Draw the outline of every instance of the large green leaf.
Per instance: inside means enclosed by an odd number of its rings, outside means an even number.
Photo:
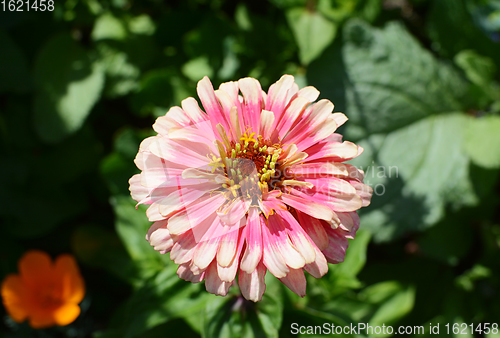
[[[288,22],[293,32],[299,48],[299,55],[302,63],[307,64],[319,56],[324,50],[333,40],[335,36],[337,28],[335,24],[326,18],[320,13],[316,11],[312,11],[306,8],[299,7],[287,10],[287,16]]]
[[[446,205],[450,203],[454,206],[469,205],[477,202],[469,176],[469,158],[463,149],[464,126],[468,123],[464,113],[475,102],[470,95],[468,83],[451,67],[438,61],[415,40],[400,24],[390,23],[383,30],[373,28],[362,22],[355,20],[347,24],[344,30],[342,49],[331,48],[316,62],[311,65],[308,76],[310,83],[319,87],[320,91],[334,102],[340,111],[344,111],[350,119],[345,130],[346,139],[357,140],[366,152],[352,162],[366,172],[365,182],[374,188],[375,193],[362,223],[372,231],[376,241],[390,240],[410,230],[422,229],[434,224],[442,218]]]
[[[104,74],[98,63],[93,62],[88,53],[75,41],[68,34],[62,34],[54,37],[46,43],[38,55],[35,64],[35,80],[37,89],[34,106],[34,120],[36,129],[40,137],[47,142],[57,142],[78,130],[83,124],[94,105],[100,97],[104,82]]]

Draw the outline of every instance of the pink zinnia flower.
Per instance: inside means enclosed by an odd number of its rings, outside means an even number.
[[[363,183],[363,172],[344,162],[361,154],[362,148],[343,139],[334,131],[348,119],[341,113],[332,114],[334,106],[328,99],[315,102],[320,93],[313,87],[299,89],[292,76],[285,75],[271,86],[267,95],[254,78],[244,78],[236,82],[223,83],[215,92],[207,76],[198,83],[197,91],[205,111],[200,109],[195,99],[190,97],[182,101],[182,108],[173,106],[165,116],[158,118],[153,126],[158,135],[145,139],[141,144],[135,163],[142,172],[129,179],[132,197],[141,204],[150,205],[146,214],[153,224],[145,237],[154,248],[162,253],[170,252],[170,258],[177,264],[179,277],[196,283],[205,279],[206,291],[225,296],[237,277],[242,296],[255,302],[261,299],[265,289],[264,277],[267,270],[300,296],[306,294],[306,282],[303,269],[318,279],[328,271],[327,262],[338,263],[344,260],[346,250],[359,225],[358,209],[370,203],[372,189]]]

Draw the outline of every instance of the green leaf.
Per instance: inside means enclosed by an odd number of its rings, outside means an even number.
[[[485,116],[477,118],[469,117],[467,120],[467,125],[465,137],[465,150],[475,164],[487,168],[500,168],[500,116]]]
[[[306,8],[294,8],[287,11],[287,20],[293,32],[299,48],[299,55],[302,63],[307,64],[319,56],[333,40],[336,34],[337,28],[335,24],[324,17],[318,12],[310,10]]]
[[[127,36],[127,31],[125,26],[123,22],[119,19],[115,17],[110,13],[105,13],[97,18],[92,31],[91,36],[94,41],[109,39],[116,40],[124,40]]]
[[[392,325],[409,313],[413,308],[415,300],[415,289],[412,287],[405,287],[395,281],[388,281],[376,284],[364,289],[360,296],[365,302],[379,304],[379,305],[370,319],[369,324],[373,326]]]
[[[476,52],[472,50],[463,50],[455,56],[454,60],[464,71],[467,77],[471,82],[476,84],[480,86],[487,86],[491,85],[496,69],[496,67],[492,59],[480,55]]]
[[[373,233],[375,241],[385,241],[393,239],[410,230],[424,229],[435,224],[444,216],[445,207],[449,204],[456,208],[477,203],[477,198],[473,190],[469,175],[469,158],[463,149],[464,129],[467,123],[466,114],[456,112],[466,111],[473,101],[469,95],[469,86],[459,73],[449,66],[438,61],[427,51],[399,24],[391,23],[381,30],[372,28],[363,22],[354,19],[345,26],[342,49],[332,48],[310,66],[308,77],[311,85],[316,85],[321,92],[332,100],[338,110],[344,111],[349,118],[344,134],[347,140],[355,140],[365,149],[364,153],[351,162],[365,171],[365,183],[375,188],[371,205],[364,212],[361,223]]]
[[[26,57],[11,38],[1,28],[0,30],[0,55],[0,92],[4,91],[23,92],[31,89],[31,80]]]
[[[246,300],[240,295],[239,296],[213,297],[207,304],[204,314],[204,322],[203,337],[211,338],[214,337],[226,338],[237,337],[278,337],[278,332],[282,322],[283,302],[283,297],[278,280],[273,276],[268,273],[266,276],[266,291],[261,301],[256,303]]]
[[[138,85],[138,81],[140,74],[140,69],[136,64],[132,63],[128,54],[121,46],[115,46],[107,42],[100,41],[96,46],[99,56],[99,62],[102,66],[106,75],[106,81],[104,91],[106,96],[113,98],[127,94],[136,89]]]
[[[494,99],[500,99],[500,93],[494,84],[493,81],[496,69],[496,67],[492,59],[482,56],[471,50],[464,50],[457,54],[454,59],[455,63],[464,70],[466,77],[477,87],[478,96],[482,95],[485,96],[485,102],[481,104],[477,107],[482,108]]]
[[[40,137],[47,142],[57,142],[80,129],[95,103],[99,100],[104,81],[104,74],[99,64],[92,61],[88,53],[68,35],[62,34],[54,37],[46,43],[38,55],[35,64],[35,78],[37,91],[34,106],[34,117],[35,127]]]

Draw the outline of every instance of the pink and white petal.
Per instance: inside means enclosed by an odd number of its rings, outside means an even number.
[[[184,100],[181,103],[182,108],[187,116],[190,118],[191,122],[196,124],[197,123],[204,121],[208,121],[208,117],[200,108],[197,101],[192,97],[189,97]]]
[[[287,266],[294,269],[298,269],[303,267],[306,263],[305,258],[301,254],[292,244],[288,236],[285,223],[280,215],[274,214],[269,217],[267,221],[270,236],[269,238],[269,242],[272,247],[280,252]]]
[[[273,130],[272,129],[275,119],[274,113],[270,111],[262,110],[260,124],[260,135],[262,135],[263,139],[267,139],[270,137]]]
[[[315,245],[309,236],[304,230],[298,222],[292,215],[289,211],[277,211],[277,213],[282,219],[288,236],[292,242],[293,246],[301,255],[304,259],[306,264],[311,263],[315,261]]]
[[[141,184],[141,174],[135,174],[129,181],[129,189],[131,193],[132,198],[136,201],[140,203],[143,202],[142,204],[146,204],[146,199],[150,192],[148,188],[147,188]]]
[[[316,257],[315,261],[311,263],[304,266],[304,270],[306,271],[314,277],[316,278],[320,278],[325,275],[328,271],[328,263],[325,256],[324,255],[318,248],[314,248],[316,249]]]
[[[322,250],[326,249],[329,243],[328,236],[323,226],[319,220],[304,213],[297,211],[298,219],[300,224],[304,230],[319,249]]]
[[[360,224],[360,220],[358,215],[357,212],[351,212],[343,213],[340,212],[336,213],[340,221],[339,227],[343,230],[347,232],[344,236],[349,239],[354,239],[356,232],[359,228]]]
[[[311,200],[311,196],[307,196],[303,194],[292,188],[290,190],[291,194],[283,194],[281,197],[282,201],[288,205],[313,217],[329,221],[333,216],[333,211],[328,207],[324,205]]]
[[[282,114],[284,109],[288,102],[287,99],[289,90],[293,87],[294,83],[294,77],[290,75],[283,75],[275,84],[271,85],[268,92],[265,110],[274,112],[276,120],[273,129],[274,129],[277,122],[280,118]]]
[[[174,263],[179,265],[185,263],[187,263],[193,259],[194,249],[197,244],[193,235],[192,231],[188,231],[188,232],[178,236],[174,238],[175,243],[172,248],[170,254],[170,258]]]
[[[202,270],[206,269],[212,261],[214,261],[221,239],[220,237],[212,237],[211,239],[198,243],[195,248],[193,257],[192,261],[195,266]]]
[[[307,283],[302,269],[290,269],[290,270],[286,277],[279,279],[284,284],[292,291],[301,297],[304,297],[306,294],[306,289]]]
[[[363,207],[370,205],[372,194],[373,196],[373,189],[369,186],[357,181],[358,180],[351,180],[350,183],[355,189],[357,194],[361,198]]]
[[[211,216],[215,215],[216,211],[225,201],[224,195],[217,194],[204,200],[200,200],[198,204],[192,205],[187,209],[171,217],[168,222],[168,228],[171,234],[176,235],[183,233],[186,231],[195,227],[204,220]]]
[[[205,282],[205,286],[207,291],[213,294],[222,296],[226,296],[232,283],[222,281],[219,276],[217,270],[217,264],[214,260],[207,269],[205,275],[206,278]]]
[[[217,254],[217,263],[222,267],[228,267],[233,261],[236,255],[237,250],[239,243],[238,244],[239,235],[239,231],[231,231],[221,238],[220,243],[218,247]]]
[[[154,203],[150,205],[146,211],[146,213],[147,217],[150,222],[160,221],[166,219],[164,218],[166,217],[161,214],[159,209],[160,205],[156,203]]]
[[[310,103],[308,99],[303,97],[297,97],[291,101],[285,109],[277,126],[277,128],[279,131],[279,135],[280,139],[284,139],[285,135],[289,132],[291,128],[295,123],[299,119],[303,113],[305,109]]]
[[[358,146],[352,142],[346,141],[341,143],[335,142],[321,142],[308,148],[305,150],[309,155],[306,162],[308,162],[319,159],[323,161],[346,161],[354,158],[358,156]]]
[[[328,226],[325,229],[329,236],[329,244],[328,248],[322,251],[328,262],[334,264],[340,263],[344,261],[347,248],[348,248],[349,243],[347,239],[343,233],[344,231],[340,229],[333,229]]]
[[[238,93],[239,91],[238,82],[234,81],[230,81],[230,82],[223,83],[219,86],[219,90],[222,90],[226,92],[231,98],[234,102],[234,103],[239,102],[238,99]]]
[[[301,89],[297,92],[297,96],[306,98],[309,102],[313,102],[318,98],[320,93],[315,87],[311,86],[307,86]]]
[[[207,166],[210,161],[209,160],[206,155],[211,154],[210,146],[205,144],[195,143],[184,140],[171,140],[166,138],[160,139],[156,138],[151,144],[149,148],[153,154],[163,159],[191,168],[201,168]]]
[[[238,244],[234,255],[231,262],[227,266],[223,267],[218,262],[217,269],[219,276],[223,281],[228,282],[233,282],[235,278],[239,268],[240,264],[240,258],[243,247],[244,241],[243,236],[244,228],[240,228],[238,236]],[[224,239],[218,249],[220,249],[225,240]],[[217,258],[219,258],[219,251],[217,254]]]
[[[173,248],[174,242],[167,228],[167,220],[162,221],[158,221],[152,224],[146,236],[146,239],[155,250],[160,252],[160,253],[164,254],[168,252]]]
[[[254,78],[247,77],[239,80],[238,83],[239,88],[243,95],[244,99],[242,108],[244,125],[249,126],[252,131],[257,132],[260,126],[260,115],[262,108],[261,104],[262,100],[262,95],[261,97],[262,89],[260,83]]]
[[[263,240],[263,257],[262,262],[270,272],[272,274],[276,277],[279,278],[285,277],[289,270],[289,269],[283,256],[276,243],[276,240],[270,232],[267,226],[262,226]]]
[[[335,121],[336,122],[338,127],[339,127],[345,123],[348,119],[343,113],[334,113],[332,116],[332,117]]]
[[[217,212],[217,214],[223,223],[227,225],[232,225],[240,222],[240,220],[244,218],[248,210],[252,200],[245,200],[240,197],[236,199],[232,202],[223,207],[223,209]]]
[[[218,100],[216,96],[211,82],[206,75],[203,79],[198,82],[197,88],[197,92],[199,97],[208,116],[215,134],[217,134],[216,126],[220,123],[225,130],[229,130],[229,125]]]
[[[240,288],[242,294],[246,299],[251,301],[256,302],[261,300],[266,288],[265,281],[265,275],[267,270],[261,262],[254,270],[251,274],[244,271],[240,271],[238,280]]]
[[[247,222],[245,229],[245,233],[246,248],[242,258],[241,263],[240,269],[248,273],[252,273],[255,269],[262,258],[263,252],[262,226],[266,226],[257,208],[250,208],[249,210]]]
[[[204,278],[205,277],[205,273],[203,272],[198,274],[194,274],[191,270],[190,267],[190,263],[185,263],[178,266],[177,273],[178,277],[184,280],[189,281],[193,283],[197,283],[201,282]]]

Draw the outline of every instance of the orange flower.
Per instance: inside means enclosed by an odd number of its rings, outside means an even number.
[[[20,323],[28,318],[30,326],[37,329],[58,325],[62,326],[67,325],[74,321],[80,314],[80,308],[78,304],[82,301],[85,293],[85,286],[75,259],[70,255],[59,255],[54,263],[48,254],[41,251],[33,250],[24,254],[18,263],[19,275],[11,274],[6,277],[1,286],[1,294],[5,308],[14,321]]]

